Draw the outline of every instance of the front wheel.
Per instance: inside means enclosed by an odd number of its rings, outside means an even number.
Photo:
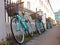
[[[14,16],[11,20],[10,27],[11,27],[11,31],[15,40],[19,43],[20,43],[20,44],[24,42],[24,34],[23,27],[18,23],[18,19],[15,17]]]
[[[33,37],[33,30],[32,32],[33,28],[32,30],[32,25],[30,21],[28,20],[27,24],[28,28],[28,32],[31,37]]]

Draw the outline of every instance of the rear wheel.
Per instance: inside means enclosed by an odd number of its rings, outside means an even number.
[[[24,30],[22,26],[20,26],[22,25],[18,23],[18,19],[15,17],[14,16],[11,20],[11,25],[10,23],[11,29],[11,31],[15,40],[19,43],[20,43],[20,44],[24,42],[24,31],[22,30]]]
[[[40,36],[41,33],[39,25],[37,22],[35,22],[36,30]]]

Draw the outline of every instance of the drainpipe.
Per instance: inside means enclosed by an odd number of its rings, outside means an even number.
[[[54,12],[50,3],[50,0],[48,0],[48,2],[53,13],[54,13]]]

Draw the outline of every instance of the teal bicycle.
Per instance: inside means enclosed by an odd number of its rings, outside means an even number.
[[[48,21],[47,24],[47,29],[52,28],[52,26],[51,21]]]
[[[30,21],[28,19],[26,19],[26,17],[24,17],[24,14],[20,14],[18,13],[19,12],[19,9],[20,7],[19,7],[20,4],[23,4],[25,2],[17,3],[16,4],[11,2],[11,0],[10,1],[9,3],[8,0],[5,1],[6,5],[5,5],[5,8],[7,10],[8,16],[12,17],[11,22],[10,22],[11,31],[14,38],[17,42],[18,43],[20,44],[24,42],[25,35],[29,35],[31,37],[31,33],[29,32],[31,29],[29,30],[30,27],[31,27],[31,24]],[[18,8],[19,7],[19,8]],[[29,23],[29,24],[28,24]]]
[[[29,32],[29,28],[27,24],[29,22],[30,24],[30,21],[25,19],[23,15],[16,13],[15,16],[11,19],[10,28],[11,26],[11,31],[13,35],[13,36],[17,42],[21,44],[22,42],[23,44],[24,40],[25,35],[27,35],[31,36],[31,33]],[[30,26],[31,28],[31,23]]]
[[[37,14],[38,18],[37,16],[35,20],[35,25],[38,33],[41,34],[44,32],[45,32],[44,22],[43,24],[42,20],[42,17],[39,17]]]

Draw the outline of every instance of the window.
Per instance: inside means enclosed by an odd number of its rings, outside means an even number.
[[[30,2],[28,0],[27,4],[27,8],[30,9]]]
[[[43,5],[43,1],[41,0],[39,0],[39,2],[41,5],[42,7]]]

